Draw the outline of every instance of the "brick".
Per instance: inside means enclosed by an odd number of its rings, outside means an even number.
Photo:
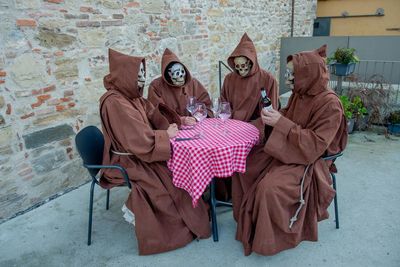
[[[64,93],[64,97],[71,96],[73,96],[74,95],[74,91],[72,90],[65,90]]]
[[[22,27],[36,27],[37,25],[36,21],[32,19],[17,19],[16,24],[17,26]]]
[[[93,12],[94,9],[92,7],[88,7],[82,6],[80,8],[80,12],[89,12],[89,13]]]
[[[55,85],[52,85],[42,88],[43,92],[46,93],[52,91],[53,91],[57,88],[56,87]]]
[[[67,147],[66,150],[67,154],[68,153],[72,152],[73,149],[71,147]]]
[[[4,80],[0,80],[0,84],[4,84],[6,82]]]
[[[76,104],[72,102],[67,104],[69,105],[68,106],[71,108],[75,106]]]
[[[33,89],[31,92],[32,95],[38,95],[43,94],[43,90],[41,89]]]
[[[112,20],[110,21],[101,21],[101,25],[102,27],[115,26],[119,26],[123,25],[123,24],[122,20]]]
[[[31,104],[32,109],[33,108],[36,108],[42,105],[43,102],[39,101],[38,102]]]
[[[58,126],[44,129],[25,135],[22,136],[25,142],[25,145],[27,149],[36,148],[55,141],[58,141],[66,139],[74,134],[72,127],[66,124],[63,124]]]
[[[55,53],[54,51],[54,56],[58,56],[57,57],[65,55],[64,54],[64,52],[62,51],[56,51]]]
[[[91,78],[90,77],[87,77],[86,76],[85,81],[90,82],[91,80]]]
[[[10,115],[12,111],[12,107],[11,104],[7,104],[6,114],[9,115]]]
[[[98,21],[79,21],[77,22],[76,23],[76,27],[100,27],[101,25],[102,24]]]
[[[127,7],[132,7],[136,8],[140,7],[140,3],[136,2],[130,2],[125,5]]]
[[[47,100],[51,98],[51,95],[49,94],[43,94],[45,95],[41,95],[37,96],[37,98],[39,101],[43,101],[42,102]]]
[[[59,4],[64,2],[64,0],[44,0],[47,2],[52,3]]]
[[[68,102],[72,100],[72,98],[70,97],[63,97],[65,98],[60,98],[60,101],[64,102]]]
[[[65,106],[63,105],[57,105],[56,108],[57,111],[64,111],[65,110]]]
[[[26,119],[31,117],[35,115],[35,114],[36,113],[32,112],[28,114],[26,114],[20,117],[22,119]]]
[[[0,71],[0,77],[5,77],[6,76],[6,72],[4,71]]]

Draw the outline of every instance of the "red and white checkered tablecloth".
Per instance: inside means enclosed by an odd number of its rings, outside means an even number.
[[[173,184],[177,187],[186,190],[192,198],[192,203],[194,207],[213,177],[217,177],[222,178],[229,177],[235,172],[245,173],[246,169],[246,158],[253,146],[258,142],[259,132],[256,127],[248,123],[236,120],[227,120],[224,126],[220,119],[205,119],[200,125],[191,130],[180,130],[177,137],[192,137],[202,129],[204,135],[201,139],[185,141],[171,141],[173,154],[171,158],[168,162],[168,166],[173,175]],[[224,129],[228,132],[224,135]],[[220,125],[215,126],[216,122]]]

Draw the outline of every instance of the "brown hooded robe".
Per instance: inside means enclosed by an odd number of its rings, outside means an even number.
[[[192,77],[188,69],[178,58],[172,51],[167,48],[163,53],[161,67],[161,77],[158,78],[152,81],[149,87],[148,100],[155,106],[161,103],[165,104],[175,111],[181,116],[190,116],[190,113],[186,110],[187,100],[188,96],[195,96],[199,102],[203,102],[209,110],[211,103],[210,98],[206,90],[198,80]],[[185,84],[182,86],[173,85],[169,80],[167,67],[174,62],[180,63],[184,66],[186,73],[186,77]],[[213,113],[209,111],[210,117]]]
[[[273,108],[278,110],[278,103],[279,93],[277,81],[270,73],[260,68],[258,63],[256,49],[252,41],[246,33],[242,37],[239,43],[228,59],[228,63],[232,70],[235,70],[234,58],[240,56],[246,56],[252,63],[252,67],[248,75],[243,77],[235,71],[227,75],[224,80],[221,95],[222,101],[227,101],[231,104],[232,112],[231,118],[234,119],[249,122],[257,127],[260,132],[260,140],[263,141],[264,137],[264,126],[260,117],[260,112],[262,107],[261,102],[261,88],[265,87],[268,97],[271,99]],[[230,184],[230,180],[223,180],[219,179],[217,182],[217,191],[218,195],[222,195],[225,199],[229,198]],[[254,146],[250,155],[263,150],[263,144]],[[234,206],[236,201],[232,199]]]
[[[167,131],[168,124],[162,123],[163,118],[156,118],[154,106],[142,97],[142,92],[137,85],[137,75],[141,61],[146,64],[143,58],[129,56],[109,49],[109,56],[110,73],[104,79],[104,85],[108,91],[100,98],[100,110],[105,141],[103,164],[117,164],[127,169],[132,188],[125,205],[135,214],[135,229],[140,255],[152,254],[172,250],[184,246],[195,238],[206,238],[210,236],[210,230],[207,210],[205,204],[200,200],[198,207],[193,209],[190,196],[187,192],[174,186],[171,180],[171,174],[164,162],[170,158],[170,143]],[[115,170],[105,169],[101,181],[102,187],[109,188],[122,184],[123,179],[120,173]],[[153,124],[163,125],[163,130],[154,130]],[[133,155],[118,155],[110,151],[130,153]]]
[[[264,147],[264,151],[260,151],[248,158],[247,167],[247,174],[233,176],[233,186],[237,192],[242,191],[242,197],[240,206],[234,206],[235,217],[238,221],[236,239],[243,243],[245,255],[249,255],[252,251],[265,255],[272,255],[286,249],[296,247],[302,240],[317,241],[317,222],[328,217],[327,209],[335,194],[331,186],[331,178],[329,172],[330,163],[325,162],[321,157],[325,154],[335,154],[344,149],[347,142],[347,129],[342,106],[336,94],[327,87],[329,76],[325,65],[326,45],[315,51],[299,53],[289,57],[288,61],[293,59],[295,82],[293,92],[287,107],[281,111],[282,116],[274,127]]]

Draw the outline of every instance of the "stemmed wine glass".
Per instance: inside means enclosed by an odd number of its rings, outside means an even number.
[[[187,103],[186,108],[191,115],[193,116],[193,114],[196,108],[196,105],[197,101],[195,96],[189,96],[187,99]]]
[[[201,138],[203,135],[202,127],[201,123],[207,116],[207,109],[205,104],[200,102],[198,102],[197,104],[196,102],[195,109],[193,115],[193,116],[199,123],[198,122],[198,127],[200,127],[200,131],[199,134]]]
[[[221,106],[219,114],[219,119],[220,117],[223,121],[224,129],[224,134],[226,134],[228,133],[226,129],[226,125],[225,125],[227,120],[231,117],[231,110],[230,103],[228,102],[221,102]]]
[[[216,97],[212,98],[212,105],[211,109],[213,113],[214,117],[214,118],[218,118],[220,112],[221,106],[220,98],[219,97]],[[218,122],[217,120],[214,124],[214,127],[216,127],[218,126]]]

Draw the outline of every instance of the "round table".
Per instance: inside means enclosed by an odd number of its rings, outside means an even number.
[[[192,203],[194,207],[208,185],[214,177],[224,178],[229,177],[235,172],[245,173],[246,169],[246,158],[252,147],[258,142],[259,136],[259,132],[256,127],[248,123],[236,120],[228,120],[224,123],[219,119],[212,119],[210,118],[203,121],[194,128],[180,130],[177,137],[171,140],[172,148],[172,154],[171,158],[168,162],[168,166],[172,173],[173,177],[173,184],[177,187],[186,190],[192,198]],[[180,138],[189,138],[194,136],[202,131],[202,138],[180,141],[176,140]]]

